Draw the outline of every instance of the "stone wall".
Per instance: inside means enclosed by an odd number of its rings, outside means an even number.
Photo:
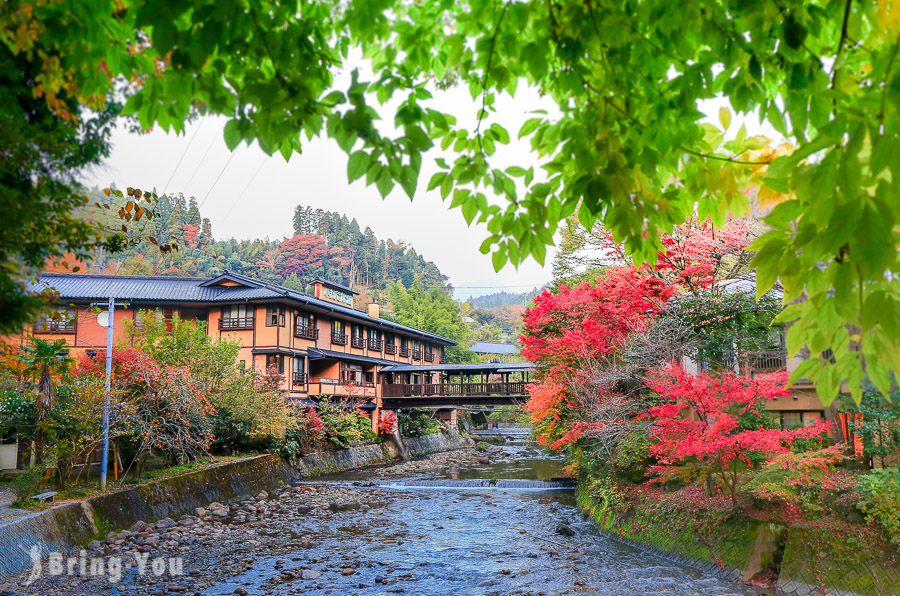
[[[43,554],[55,551],[70,552],[84,545],[102,531],[111,531],[129,528],[138,521],[153,521],[166,517],[177,517],[214,501],[226,502],[248,498],[262,491],[306,477],[390,462],[398,457],[399,450],[392,442],[387,442],[309,455],[288,463],[273,455],[265,455],[223,464],[96,497],[83,502],[61,506],[19,518],[0,528],[0,579],[31,568],[30,549],[36,545]],[[407,450],[414,456],[464,447],[466,440],[455,430],[405,440]]]

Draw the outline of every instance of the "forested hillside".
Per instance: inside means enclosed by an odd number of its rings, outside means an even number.
[[[427,289],[444,286],[446,280],[434,263],[425,259],[402,241],[377,238],[371,229],[343,214],[297,205],[293,220],[294,234],[291,238],[242,240],[215,238],[210,219],[203,216],[194,197],[188,199],[180,195],[163,196],[151,207],[153,212],[150,218],[145,215],[131,225],[127,232],[133,243],[127,250],[114,254],[94,253],[92,260],[82,271],[144,275],[154,274],[204,276],[215,275],[227,269],[302,291],[315,277],[323,277],[352,287],[384,290],[392,282],[399,282],[408,288],[419,282]],[[117,229],[123,224],[117,213],[122,209],[137,210],[139,204],[128,205],[129,199],[108,198],[98,191],[94,193],[97,204],[86,206],[81,216],[96,220],[106,228]],[[160,252],[158,245],[177,245],[176,251]]]
[[[529,292],[515,293],[510,293],[503,291],[476,297],[473,297],[468,300],[476,308],[489,308],[507,306],[527,306],[528,302],[538,293],[539,289],[537,288]]]

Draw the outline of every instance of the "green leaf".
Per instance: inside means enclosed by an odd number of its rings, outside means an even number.
[[[238,146],[242,139],[242,135],[240,131],[240,122],[237,120],[229,120],[224,127],[224,139],[229,150],[232,151]]]
[[[722,106],[719,111],[719,120],[723,128],[723,130],[727,130],[729,127],[731,122],[732,116],[731,112],[729,108]]]
[[[495,271],[500,271],[508,260],[508,256],[507,252],[503,249],[498,247],[498,249],[493,252],[492,257],[492,263]]]
[[[427,190],[430,191],[442,185],[443,181],[449,176],[446,172],[439,172],[434,174],[430,180],[428,185]]]
[[[360,150],[352,153],[349,158],[347,167],[348,179],[350,183],[364,176],[370,165],[370,160],[369,155],[364,151]]]
[[[395,183],[391,176],[389,168],[382,168],[376,180],[376,186],[382,198],[386,198],[393,188]]]

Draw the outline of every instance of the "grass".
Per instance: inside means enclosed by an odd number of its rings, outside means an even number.
[[[119,480],[114,480],[112,472],[108,476],[107,492],[149,483],[176,476],[205,469],[215,465],[232,462],[257,456],[259,452],[249,452],[240,455],[216,456],[214,461],[199,461],[145,470],[139,477],[135,477],[133,469],[127,477],[120,476]],[[88,482],[82,480],[78,485],[74,485],[61,489],[54,489],[52,479],[43,490],[57,490],[56,501],[81,500],[104,494],[99,489],[99,480],[95,473]],[[27,501],[27,502],[14,501],[10,507],[32,510],[39,510],[48,508],[50,504]],[[12,487],[16,474],[5,473],[0,476],[0,486]]]

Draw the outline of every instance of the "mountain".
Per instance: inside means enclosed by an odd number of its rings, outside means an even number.
[[[476,308],[490,308],[504,306],[511,306],[516,305],[525,306],[540,291],[536,288],[530,292],[516,293],[508,293],[504,291],[471,298],[468,301]]]
[[[132,245],[125,251],[114,254],[94,253],[82,269],[91,272],[149,275],[154,274],[168,275],[213,276],[227,269],[303,291],[313,279],[319,277],[356,288],[383,290],[392,282],[398,281],[408,288],[419,281],[426,289],[447,287],[447,280],[434,263],[425,259],[412,247],[401,241],[377,238],[372,230],[344,214],[296,205],[293,221],[294,234],[291,238],[242,240],[214,238],[211,221],[203,216],[195,198],[186,199],[183,195],[161,196],[156,203],[126,197],[107,197],[99,191],[93,191],[95,203],[80,209],[79,216],[95,221],[106,230],[125,229]],[[167,252],[160,252],[159,246],[178,247]]]

